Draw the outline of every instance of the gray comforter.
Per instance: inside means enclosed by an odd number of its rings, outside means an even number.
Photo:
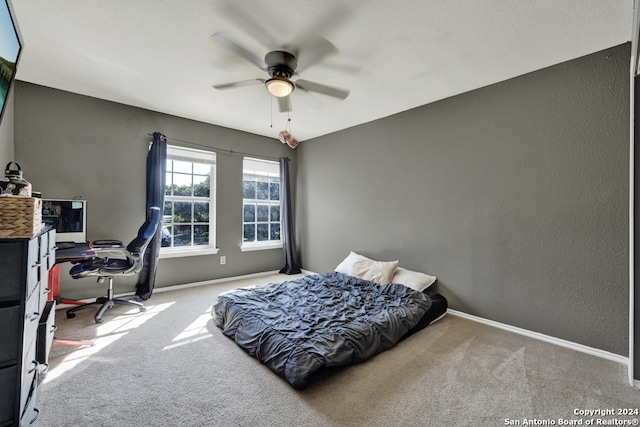
[[[312,275],[291,281],[250,288],[241,288],[221,294],[212,307],[212,315],[217,326],[221,328],[223,333],[279,375],[283,377],[296,389],[302,389],[308,386],[309,376],[321,368],[345,365],[366,360],[378,353],[395,345],[409,330],[415,326],[430,307],[431,301],[428,296],[399,284],[380,285],[336,272],[325,275]]]

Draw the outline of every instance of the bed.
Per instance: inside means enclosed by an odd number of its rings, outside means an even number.
[[[389,265],[368,259],[352,252],[335,270],[326,274],[315,274],[288,281],[247,288],[240,288],[220,294],[212,308],[213,319],[224,335],[232,339],[250,355],[256,358],[299,390],[306,388],[312,375],[324,369],[362,362],[391,347],[401,340],[431,324],[446,313],[447,299],[427,288],[435,281],[435,277],[398,268],[397,263]],[[415,289],[393,279],[421,276],[421,284]],[[368,272],[363,273],[355,260],[363,261],[369,264]],[[378,274],[387,274],[382,279]]]

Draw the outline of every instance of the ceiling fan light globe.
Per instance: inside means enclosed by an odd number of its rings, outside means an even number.
[[[294,86],[292,82],[287,79],[279,77],[273,77],[265,82],[267,89],[273,96],[280,97],[286,97],[294,90]]]

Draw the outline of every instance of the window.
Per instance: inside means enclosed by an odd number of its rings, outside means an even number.
[[[279,166],[277,162],[248,158],[243,158],[243,237],[242,250],[264,249],[278,247],[282,247],[280,232],[280,181]]]
[[[215,238],[215,190],[216,154],[212,152],[168,145],[167,150],[167,166],[161,249],[161,255],[178,256],[217,253]]]

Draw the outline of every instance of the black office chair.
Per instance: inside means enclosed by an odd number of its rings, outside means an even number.
[[[67,318],[75,318],[75,312],[88,308],[95,305],[101,305],[94,318],[96,323],[101,323],[104,312],[116,304],[125,304],[139,307],[141,312],[147,310],[141,302],[123,298],[114,298],[113,281],[114,276],[129,276],[139,273],[143,266],[144,252],[152,239],[160,223],[161,213],[159,207],[150,207],[147,212],[147,218],[144,224],[140,227],[137,237],[130,242],[125,248],[119,240],[98,240],[91,243],[96,255],[81,261],[71,268],[69,273],[74,279],[78,279],[93,276],[98,276],[98,284],[108,280],[107,296],[98,298],[95,302],[85,304],[67,310]]]

